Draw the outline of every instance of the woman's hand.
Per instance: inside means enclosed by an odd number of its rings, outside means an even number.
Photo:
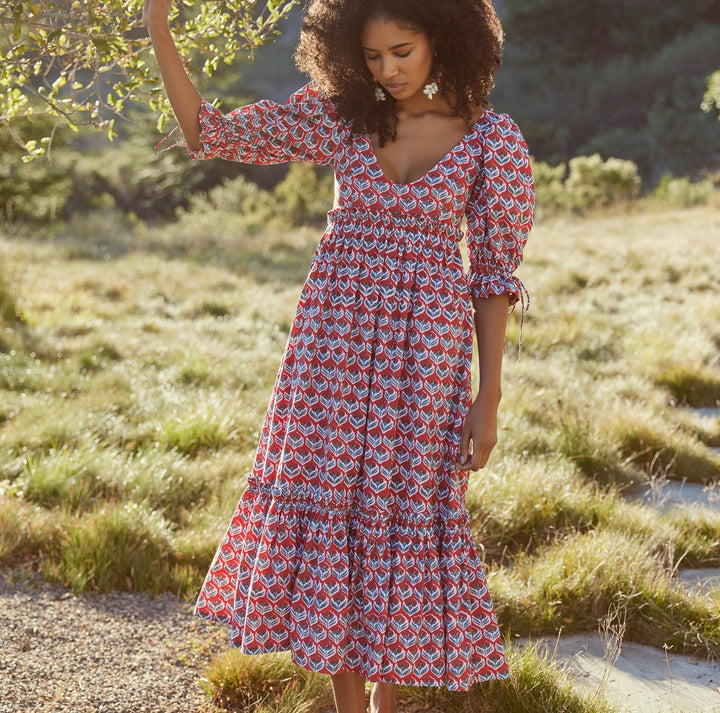
[[[143,23],[149,28],[154,27],[160,27],[168,25],[169,10],[172,5],[172,0],[144,0],[142,16]]]
[[[484,467],[497,442],[497,409],[499,401],[477,397],[468,410],[461,436],[460,450],[456,463],[457,469],[473,471]]]

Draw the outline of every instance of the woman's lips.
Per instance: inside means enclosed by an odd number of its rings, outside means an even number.
[[[384,85],[388,92],[392,94],[396,94],[402,91],[405,86],[404,82],[399,84],[388,84]]]

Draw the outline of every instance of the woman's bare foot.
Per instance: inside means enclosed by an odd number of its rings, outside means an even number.
[[[384,682],[375,682],[372,689],[370,697],[370,713],[397,713],[397,704],[398,688],[397,684]]]

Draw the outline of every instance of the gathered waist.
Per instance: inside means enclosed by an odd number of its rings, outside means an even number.
[[[402,237],[415,233],[423,235],[432,235],[444,238],[449,238],[457,242],[462,238],[462,232],[459,225],[454,223],[450,217],[444,219],[436,218],[422,214],[392,210],[370,210],[348,207],[341,207],[328,211],[328,230],[335,226],[351,226],[368,228],[374,234],[381,234],[389,239],[393,236]]]
[[[407,213],[375,211],[364,211],[356,209],[340,208],[328,212],[328,224],[319,249],[321,253],[343,253],[347,258],[351,255],[382,255],[385,259],[392,258],[449,264],[461,266],[459,243],[462,237],[460,229],[449,221],[443,221]]]

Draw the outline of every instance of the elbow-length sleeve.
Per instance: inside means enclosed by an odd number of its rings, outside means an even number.
[[[197,150],[189,149],[182,136],[169,148],[186,147],[192,159],[220,158],[244,163],[273,164],[296,160],[331,166],[339,144],[346,132],[346,123],[336,115],[333,104],[311,82],[290,96],[286,103],[262,100],[224,114],[210,103],[203,101],[199,112],[201,149]]]
[[[469,261],[468,284],[472,298],[508,294],[512,306],[520,300],[524,311],[527,292],[518,278],[513,275],[522,260],[522,253],[534,220],[534,186],[527,146],[518,127],[510,117],[504,114],[491,114],[491,119],[483,137],[482,166],[466,208],[467,229],[466,234]]]

